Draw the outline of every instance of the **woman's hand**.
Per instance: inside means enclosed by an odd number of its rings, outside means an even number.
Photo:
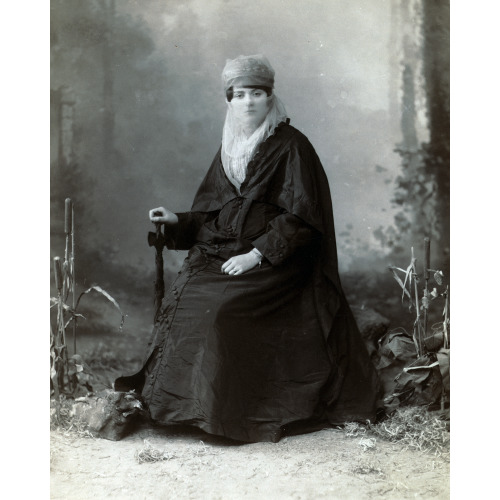
[[[152,223],[163,223],[169,225],[173,225],[178,223],[178,218],[176,214],[168,210],[163,207],[159,207],[149,211],[149,217]]]
[[[233,275],[239,275],[244,273],[254,268],[261,262],[262,256],[254,250],[248,252],[248,253],[232,257],[223,264],[221,268],[222,272],[226,274]]]

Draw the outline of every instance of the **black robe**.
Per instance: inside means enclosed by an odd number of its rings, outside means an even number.
[[[246,178],[238,193],[225,174],[218,152],[196,195],[190,213],[177,214],[180,222],[168,233],[167,248],[189,250],[188,256],[162,303],[140,372],[134,376],[116,379],[115,390],[140,390],[153,420],[160,423],[194,425],[210,433],[244,441],[278,441],[285,431],[294,432],[327,424],[340,424],[347,421],[376,420],[378,379],[343,292],[338,273],[332,205],[327,177],[313,147],[304,135],[288,124],[282,123],[260,147],[248,165]],[[241,275],[233,276],[222,273],[221,266],[229,257],[247,252],[256,247],[263,255],[262,264]]]

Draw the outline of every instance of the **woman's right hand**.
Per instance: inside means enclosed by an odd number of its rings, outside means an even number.
[[[152,223],[163,223],[168,225],[172,225],[177,224],[178,218],[176,214],[168,210],[163,207],[160,207],[149,210],[149,217]]]

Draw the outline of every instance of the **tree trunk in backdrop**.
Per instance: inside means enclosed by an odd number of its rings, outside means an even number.
[[[430,132],[430,138],[426,166],[429,172],[433,174],[437,185],[437,219],[440,223],[440,246],[443,251],[448,252],[450,241],[449,237],[450,227],[449,220],[450,212],[450,47],[450,0],[423,0],[424,71],[428,108],[428,116]]]

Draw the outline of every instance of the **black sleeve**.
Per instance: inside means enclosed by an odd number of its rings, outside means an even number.
[[[204,223],[212,219],[216,214],[213,212],[187,212],[185,213],[176,213],[178,219],[178,223],[172,226],[165,226],[166,244],[166,248],[174,250],[189,250],[197,241],[197,235],[199,230]]]
[[[321,233],[306,223],[300,218],[289,213],[283,213],[270,221],[266,232],[251,243],[273,265],[279,265],[286,259],[299,249],[312,244],[321,238]]]

